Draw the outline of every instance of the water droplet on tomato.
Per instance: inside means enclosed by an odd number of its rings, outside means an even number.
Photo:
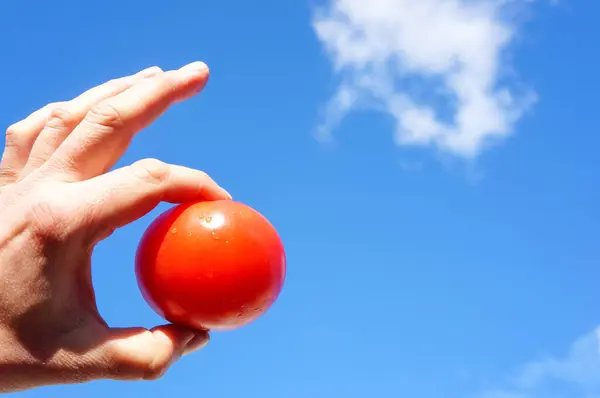
[[[216,214],[212,216],[205,216],[202,220],[201,218],[201,223],[208,228],[212,230],[222,227],[225,223],[225,216],[222,214],[216,213],[218,214]]]

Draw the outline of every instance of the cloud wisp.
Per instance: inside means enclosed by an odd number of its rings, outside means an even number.
[[[429,147],[464,158],[474,158],[491,142],[504,139],[512,133],[516,123],[537,99],[534,93],[519,86],[507,63],[506,51],[515,40],[518,25],[501,16],[509,1],[447,0],[330,0],[327,4],[314,10],[313,27],[327,54],[340,81],[339,86],[325,107],[323,120],[317,131],[317,139],[331,140],[333,131],[348,113],[357,109],[374,109],[390,115],[395,123],[395,141],[398,145]]]
[[[523,365],[507,383],[506,388],[491,389],[480,394],[476,398],[600,398],[600,326],[594,330],[576,340],[565,355],[561,357],[548,357]]]

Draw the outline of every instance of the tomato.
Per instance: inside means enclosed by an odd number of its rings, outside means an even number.
[[[247,205],[231,200],[219,200],[184,204],[173,207],[162,214],[148,227],[139,244],[135,262],[138,284],[144,298],[156,312],[170,322],[196,329],[215,330],[232,330],[252,322],[265,313],[278,297],[283,286],[286,272],[286,259],[283,244],[275,228],[265,217]]]

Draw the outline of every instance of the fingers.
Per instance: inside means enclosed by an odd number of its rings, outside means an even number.
[[[34,112],[25,119],[14,124],[6,130],[6,147],[0,163],[0,187],[7,185],[21,179],[42,165],[54,152],[76,125],[80,123],[90,109],[101,100],[117,94],[125,90],[138,81],[161,72],[160,68],[152,67],[141,71],[135,75],[113,80],[89,90],[71,101],[52,103]]]
[[[51,103],[29,115],[28,117],[10,126],[6,131],[5,149],[0,164],[0,187],[14,182],[18,180],[30,154],[35,141],[43,128],[45,122],[53,110],[58,107],[63,103]]]
[[[209,72],[205,64],[197,61],[178,70],[166,72],[144,80],[121,93],[102,101],[90,109],[82,121],[65,140],[48,161],[51,170],[62,170],[66,179],[73,181],[92,178],[108,171],[124,153],[136,133],[151,123],[163,113],[174,103],[190,97],[202,90],[208,80]]]
[[[154,380],[163,376],[170,366],[182,356],[203,348],[209,341],[209,333],[204,331],[195,331],[174,325],[163,325],[150,330],[140,328],[122,329],[113,329],[112,335],[108,342],[100,349],[101,355],[108,359],[104,362],[108,368],[98,373],[105,373],[108,378],[119,380]]]
[[[145,159],[126,167],[115,170],[92,179],[77,183],[78,187],[77,195],[82,201],[78,208],[85,209],[87,215],[86,222],[90,224],[85,226],[86,231],[94,235],[94,239],[103,239],[113,230],[134,221],[146,214],[163,201],[173,203],[182,203],[197,200],[216,200],[231,199],[231,195],[221,187],[204,172],[176,165],[170,165],[154,159]]]
[[[134,75],[112,80],[89,90],[74,99],[53,108],[47,117],[42,129],[34,143],[24,168],[21,174],[21,179],[45,163],[73,130],[79,125],[91,108],[103,100],[119,94],[138,82],[144,79],[162,72],[159,67],[152,67],[141,71]]]

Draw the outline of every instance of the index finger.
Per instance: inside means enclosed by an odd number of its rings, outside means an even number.
[[[209,76],[208,66],[201,62],[195,62],[178,70],[166,72],[142,81],[117,95],[100,102],[88,112],[83,120],[73,131],[48,161],[48,168],[68,173],[70,181],[85,180],[107,172],[125,152],[135,134],[153,122],[173,104],[199,93],[205,86]]]
[[[164,163],[155,159],[143,159],[133,164],[73,185],[78,186],[77,197],[78,208],[85,212],[89,216],[83,217],[88,224],[83,228],[92,235],[92,239],[105,236],[104,228],[112,229],[121,227],[140,218],[156,207],[160,202],[181,203],[199,200],[231,200],[231,195],[204,172],[186,167]]]

